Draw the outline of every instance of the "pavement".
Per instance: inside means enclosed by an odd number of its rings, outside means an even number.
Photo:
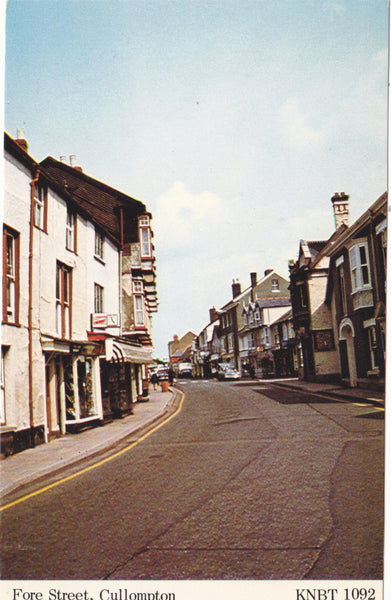
[[[168,392],[154,391],[150,386],[148,402],[139,402],[134,405],[133,414],[127,416],[122,419],[117,419],[101,427],[89,429],[76,434],[68,434],[54,440],[47,444],[43,444],[11,456],[1,461],[0,468],[0,496],[4,496],[20,487],[93,456],[114,445],[124,438],[137,433],[141,434],[156,421],[173,412],[175,402],[179,395],[174,388],[170,388]],[[265,383],[293,390],[297,390],[335,397],[348,401],[360,401],[384,407],[384,393],[375,390],[360,388],[348,388],[334,384],[329,384],[305,382],[294,379],[270,380],[253,380],[259,383]]]
[[[179,394],[171,387],[168,392],[154,391],[150,387],[149,394],[149,401],[135,403],[132,414],[120,419],[116,419],[100,427],[96,427],[77,433],[69,433],[46,444],[42,444],[35,447],[13,455],[1,460],[0,467],[0,496],[4,496],[18,488],[101,452],[107,448],[114,445],[124,438],[137,433],[141,436],[145,429],[166,415],[168,416],[173,410],[173,406]]]
[[[385,404],[385,393],[379,390],[361,387],[351,388],[334,383],[321,383],[301,381],[297,379],[272,379],[268,380],[257,380],[264,383],[270,383],[279,387],[298,390],[338,398],[342,400],[364,402],[376,405],[384,408]]]

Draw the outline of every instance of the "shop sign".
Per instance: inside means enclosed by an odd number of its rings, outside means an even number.
[[[90,316],[92,316],[92,329],[104,329],[108,327],[118,327],[119,323],[119,314],[94,313]]]

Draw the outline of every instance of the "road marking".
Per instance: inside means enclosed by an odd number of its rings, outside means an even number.
[[[181,395],[181,398],[178,407],[175,412],[162,422],[154,427],[138,439],[121,450],[110,456],[73,474],[37,490],[10,503],[0,507],[0,512],[1,512],[23,502],[29,499],[39,495],[57,486],[69,481],[98,467],[122,455],[143,441],[153,433],[168,422],[179,413],[182,408],[184,397],[184,393],[178,390]]]

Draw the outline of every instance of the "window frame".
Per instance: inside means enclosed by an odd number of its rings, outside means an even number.
[[[72,268],[57,260],[56,265],[56,332],[63,339],[71,339],[72,335]]]
[[[280,292],[279,280],[277,278],[273,278],[271,284],[271,288],[272,292],[276,293]]]
[[[94,282],[94,314],[103,314],[104,312],[104,287],[98,283]]]
[[[67,207],[66,226],[65,225],[66,230],[66,237],[65,246],[68,251],[75,253],[77,252],[77,216],[76,212]]]
[[[152,247],[150,223],[150,219],[148,215],[143,215],[139,217],[139,234],[140,250],[140,254],[141,258],[152,258]],[[146,239],[143,238],[146,236]]]
[[[95,238],[94,253],[94,257],[98,260],[102,262],[104,262],[104,248],[105,236],[102,232],[97,229],[95,229]]]
[[[367,240],[356,241],[349,249],[349,260],[352,289],[352,294],[372,288],[371,277],[371,273]],[[361,250],[364,250],[366,262],[362,262],[362,254]],[[366,277],[368,281],[364,283],[365,276],[362,275],[366,272]]]
[[[47,232],[47,215],[48,193],[48,189],[46,185],[43,185],[37,182],[32,186],[33,188],[32,192],[34,205],[33,210],[33,222],[35,227],[42,231]]]
[[[145,323],[144,302],[144,298],[142,294],[134,294],[134,317],[135,327],[137,328],[141,328],[145,327]],[[136,305],[140,303],[141,303],[141,307]],[[139,319],[139,318],[141,314],[142,319]]]
[[[19,321],[20,289],[20,233],[4,224],[3,229],[3,322],[6,323],[18,325]],[[9,240],[12,240],[12,258],[13,274],[9,273],[9,256],[8,247]],[[12,304],[9,304],[10,293],[9,292],[12,284],[12,295],[13,299]]]

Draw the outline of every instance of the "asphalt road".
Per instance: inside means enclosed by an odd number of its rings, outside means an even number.
[[[185,401],[178,415],[131,450],[97,468],[4,511],[1,526],[2,579],[256,579],[381,579],[383,546],[384,413],[379,409],[281,389],[271,384],[247,382],[185,381],[178,386],[185,391]]]

